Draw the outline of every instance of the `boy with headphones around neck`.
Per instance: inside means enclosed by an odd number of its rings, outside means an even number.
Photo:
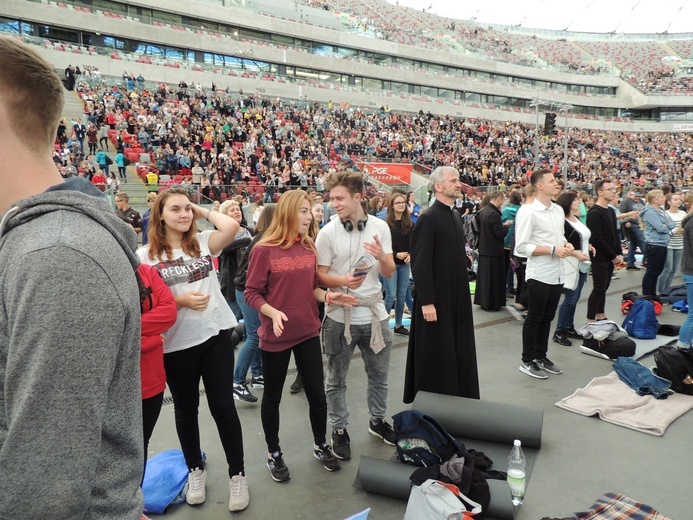
[[[359,173],[339,172],[330,176],[327,185],[336,216],[323,227],[316,240],[319,285],[337,292],[353,294],[360,302],[350,310],[328,306],[322,330],[323,349],[327,357],[326,393],[334,453],[341,460],[351,459],[350,439],[347,430],[349,414],[346,399],[346,378],[355,347],[359,347],[365,366],[368,381],[367,402],[370,414],[369,432],[392,446],[395,442],[393,429],[385,420],[392,335],[389,326],[389,316],[386,312],[382,296],[382,286],[378,279],[378,273],[389,279],[394,273],[395,265],[392,252],[391,235],[387,224],[380,219],[368,217],[361,205],[364,189],[363,178]],[[361,276],[352,275],[354,265],[363,255],[371,255],[376,261],[376,267]]]

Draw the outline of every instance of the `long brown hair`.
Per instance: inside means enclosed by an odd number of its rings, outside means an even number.
[[[413,225],[409,209],[407,205],[407,195],[401,191],[393,191],[390,195],[387,202],[387,213],[385,221],[393,229],[396,221],[394,207],[394,200],[401,196],[405,202],[401,220],[403,234],[405,235],[409,233],[413,227]]]
[[[272,203],[266,205],[264,210],[261,213],[252,234],[257,235],[263,233],[268,229],[273,219],[275,213],[276,207],[276,203]]]
[[[299,236],[298,227],[298,216],[302,203],[306,201],[312,206],[311,199],[304,190],[294,190],[283,193],[276,206],[275,214],[267,230],[257,245],[278,246],[284,249],[288,249],[295,243],[295,239]],[[307,249],[314,250],[313,242],[309,235],[307,233],[300,235],[301,245]]]
[[[165,204],[168,199],[173,195],[183,195],[190,201],[190,194],[185,188],[173,187],[166,191],[159,194],[151,211],[150,222],[148,233],[148,242],[150,247],[148,255],[150,259],[163,260],[164,253],[169,260],[172,255],[172,249],[166,238],[166,231],[165,224],[162,217]],[[185,253],[194,258],[200,257],[201,251],[197,238],[198,232],[194,218],[189,229],[184,234],[181,243],[182,248]]]

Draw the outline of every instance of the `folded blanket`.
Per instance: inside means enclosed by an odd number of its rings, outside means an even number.
[[[670,518],[656,511],[652,507],[634,500],[624,495],[615,493],[606,493],[587,511],[574,514],[574,517],[581,520],[671,520]]]
[[[639,396],[619,379],[618,375],[613,371],[607,375],[595,378],[584,388],[579,389],[570,396],[558,401],[555,405],[566,410],[586,416],[598,415],[604,421],[645,433],[657,436],[662,436],[670,424],[679,417],[693,408],[693,397],[677,393],[664,400],[658,400],[651,396]]]

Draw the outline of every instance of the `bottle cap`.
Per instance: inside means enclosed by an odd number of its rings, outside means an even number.
[[[514,441],[514,446],[519,447],[521,447],[521,441],[517,439],[515,440]]]

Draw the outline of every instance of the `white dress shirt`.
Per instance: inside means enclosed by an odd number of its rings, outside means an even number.
[[[565,213],[561,207],[552,202],[548,207],[536,198],[531,204],[522,206],[522,213],[521,218],[516,218],[516,239],[515,252],[519,256],[528,258],[525,276],[527,280],[533,279],[544,283],[553,285],[562,284],[564,280],[562,259],[554,255],[549,255],[532,256],[537,246],[564,247],[565,243],[564,231]]]

